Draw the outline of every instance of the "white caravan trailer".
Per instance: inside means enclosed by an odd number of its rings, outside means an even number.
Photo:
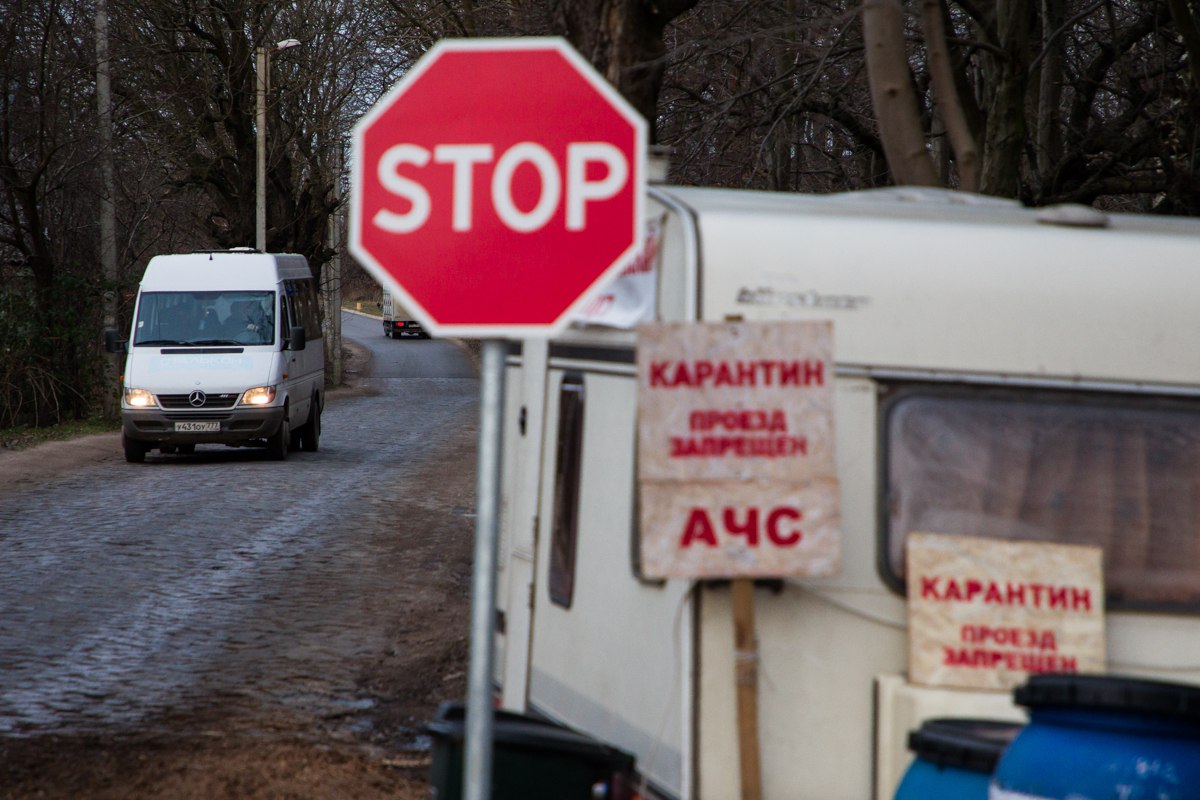
[[[904,737],[930,715],[1020,718],[1007,694],[916,687],[907,681],[903,545],[907,531],[922,530],[1100,545],[1106,553],[1108,671],[1200,682],[1200,331],[1200,221],[1102,214],[1086,208],[1026,209],[1012,202],[935,190],[888,189],[827,197],[655,186],[649,205],[658,248],[653,317],[665,321],[832,320],[836,363],[836,457],[841,496],[842,567],[837,578],[761,582],[756,592],[763,796],[769,798],[890,798],[909,758]],[[515,344],[508,359],[496,673],[504,707],[546,716],[637,754],[639,772],[655,796],[720,800],[739,797],[734,645],[728,584],[642,580],[637,561],[634,331],[578,324],[559,338]]]
[[[324,394],[324,355],[316,286],[305,257],[294,254],[269,254],[247,249],[156,256],[150,260],[140,283],[130,340],[122,343],[115,329],[106,330],[106,348],[111,352],[127,352],[122,377],[122,441],[127,461],[142,462],[148,449],[157,448],[164,453],[191,452],[201,444],[264,445],[274,459],[284,459],[290,449],[318,450]]]

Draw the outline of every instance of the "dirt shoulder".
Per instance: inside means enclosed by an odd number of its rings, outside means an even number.
[[[82,463],[95,463],[110,460],[114,462],[123,460],[119,433],[114,432],[87,436],[72,440],[46,443],[31,448],[12,451],[0,450],[0,493],[13,489],[29,488],[69,472]]]
[[[218,739],[188,738],[171,741],[57,737],[0,740],[0,798],[21,798],[120,800],[131,798],[177,798],[184,800],[211,798],[333,798],[423,800],[429,796],[425,776],[428,764],[422,760],[392,760],[375,757],[343,747],[320,747],[305,743],[267,742],[236,738]]]

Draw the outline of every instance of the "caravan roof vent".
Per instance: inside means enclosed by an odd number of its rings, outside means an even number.
[[[1019,202],[1012,199],[991,196],[938,187],[909,186],[905,185],[842,192],[829,196],[833,199],[856,203],[871,201],[886,204],[911,204],[919,206],[953,206],[999,208],[1011,209],[1020,208]]]
[[[248,247],[235,247],[227,250],[223,249],[196,249],[191,251],[192,254],[204,254],[208,255],[233,253],[242,254],[257,254],[262,252],[254,248]]]
[[[1108,215],[1091,207],[1078,204],[1060,204],[1037,209],[1035,217],[1037,223],[1070,227],[1095,228],[1105,228],[1109,226],[1110,220]]]

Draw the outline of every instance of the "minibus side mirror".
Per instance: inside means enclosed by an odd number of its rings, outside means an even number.
[[[104,340],[106,352],[113,353],[122,353],[127,352],[126,343],[128,342],[121,337],[121,332],[115,328],[108,328],[104,330]]]
[[[290,328],[287,345],[287,349],[296,351],[305,349],[306,341],[305,329],[301,326],[294,326]]]

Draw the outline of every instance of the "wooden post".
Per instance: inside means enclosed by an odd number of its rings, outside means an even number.
[[[758,651],[754,618],[754,584],[751,578],[737,578],[732,581],[732,598],[735,640],[735,669],[737,689],[737,707],[741,800],[761,800],[762,794],[758,723]]]

